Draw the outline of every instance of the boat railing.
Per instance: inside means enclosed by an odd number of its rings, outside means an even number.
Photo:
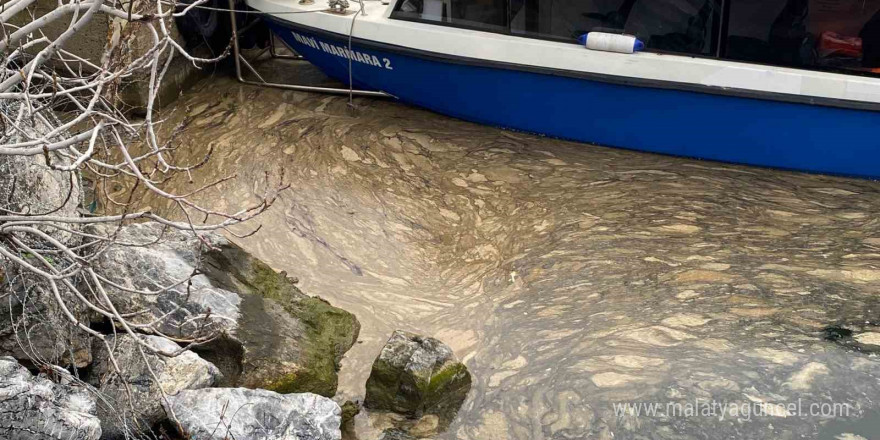
[[[350,79],[348,88],[271,82],[266,80],[252,65],[252,61],[256,60],[268,52],[271,58],[305,62],[304,58],[300,55],[282,39],[276,38],[275,34],[270,32],[269,44],[260,50],[249,59],[242,52],[240,45],[240,36],[262,23],[263,14],[259,14],[259,19],[252,21],[239,30],[236,18],[236,0],[229,0],[229,13],[231,22],[232,38],[232,52],[237,80],[241,83],[260,86],[309,92],[334,94],[354,96],[387,97],[392,96],[380,91],[360,90],[354,88]],[[279,53],[276,43],[278,39],[291,54]],[[245,78],[243,66],[258,80],[254,80]],[[365,16],[363,1],[359,0],[360,13]]]

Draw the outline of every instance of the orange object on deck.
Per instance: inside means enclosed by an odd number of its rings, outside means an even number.
[[[861,38],[842,35],[831,31],[824,31],[821,35],[818,44],[818,52],[821,57],[835,56],[838,57],[840,56],[854,58],[861,58],[863,49]]]

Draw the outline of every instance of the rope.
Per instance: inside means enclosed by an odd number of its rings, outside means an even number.
[[[364,8],[363,1],[359,0],[360,9],[356,11],[352,19],[348,37],[348,49],[349,53],[352,53],[352,47],[353,31],[356,19],[363,12]],[[352,61],[351,56],[349,56],[348,59],[349,88],[349,107],[354,108],[353,99],[353,84]]]

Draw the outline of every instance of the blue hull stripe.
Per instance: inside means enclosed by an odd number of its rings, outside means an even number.
[[[347,84],[350,56],[355,87],[385,91],[405,102],[444,114],[480,123],[578,141],[666,154],[762,166],[873,178],[880,178],[880,112],[703,93],[690,91],[616,84],[595,80],[451,62],[353,43],[353,54],[347,51],[347,36],[332,37],[289,23],[271,22],[274,31],[308,60],[329,75]]]

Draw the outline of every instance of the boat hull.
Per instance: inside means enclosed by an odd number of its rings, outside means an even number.
[[[478,60],[466,60],[354,39],[348,52],[348,37],[274,19],[270,24],[274,32],[308,60],[327,74],[347,84],[350,64],[354,87],[384,91],[407,103],[466,120],[506,128],[596,144],[665,154],[769,167],[880,179],[880,112],[729,95],[720,90],[717,94],[592,79],[558,72],[544,72],[522,66],[480,65]]]

